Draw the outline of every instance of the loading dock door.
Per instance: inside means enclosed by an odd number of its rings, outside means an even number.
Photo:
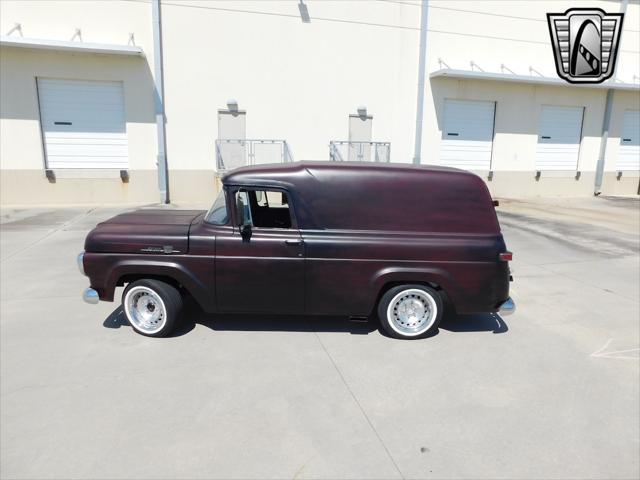
[[[536,170],[561,170],[570,171],[577,170],[582,127],[584,107],[553,106],[543,105],[539,123],[539,130],[536,157]]]
[[[50,169],[77,168],[101,168],[128,169],[128,148],[125,119],[123,86],[121,82],[86,81],[38,78],[37,81],[42,133],[46,159],[46,166]]]
[[[616,164],[616,171],[640,171],[640,110],[625,110],[623,118],[623,123],[621,133],[619,152]]]
[[[494,126],[495,102],[485,101],[471,101],[446,99],[444,105],[443,127],[440,154],[440,164],[464,169],[485,171],[490,169]]]

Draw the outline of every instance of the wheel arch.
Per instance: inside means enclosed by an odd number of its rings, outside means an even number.
[[[454,279],[444,270],[437,268],[412,268],[392,267],[381,270],[372,278],[373,290],[372,307],[371,311],[374,312],[382,296],[390,289],[400,285],[411,284],[416,284],[430,287],[440,292],[443,298],[443,302],[455,306],[454,298],[457,291],[457,285]]]
[[[196,277],[183,266],[173,262],[126,260],[115,264],[108,273],[105,285],[105,295],[109,301],[113,300],[115,288],[139,279],[152,279],[162,281],[188,293],[204,308],[210,306],[211,298],[206,285]]]
[[[123,286],[138,280],[148,279],[153,280],[161,281],[170,285],[171,285],[179,290],[186,290],[186,288],[177,280],[175,278],[168,275],[163,275],[147,274],[137,273],[133,274],[132,273],[121,275],[116,282],[116,286]]]

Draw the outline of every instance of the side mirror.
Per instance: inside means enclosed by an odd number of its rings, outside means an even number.
[[[240,226],[240,231],[243,241],[249,241],[252,235],[252,231],[251,224],[247,223],[244,224]]]
[[[240,226],[244,225],[246,222],[245,210],[245,206],[243,201],[241,195],[237,195],[236,200],[236,223]]]
[[[247,191],[241,190],[237,193],[236,202],[236,219],[243,241],[249,241],[252,234],[252,225],[251,214],[249,210]]]

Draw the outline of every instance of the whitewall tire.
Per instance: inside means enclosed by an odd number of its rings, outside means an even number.
[[[433,288],[418,284],[408,284],[394,287],[388,290],[381,298],[378,307],[378,314],[381,326],[387,334],[396,338],[407,339],[424,338],[437,331],[443,312],[443,303],[440,294]]]

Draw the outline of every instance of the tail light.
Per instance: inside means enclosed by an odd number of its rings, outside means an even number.
[[[499,254],[499,260],[507,262],[512,261],[513,257],[513,256],[512,252],[505,252]]]

